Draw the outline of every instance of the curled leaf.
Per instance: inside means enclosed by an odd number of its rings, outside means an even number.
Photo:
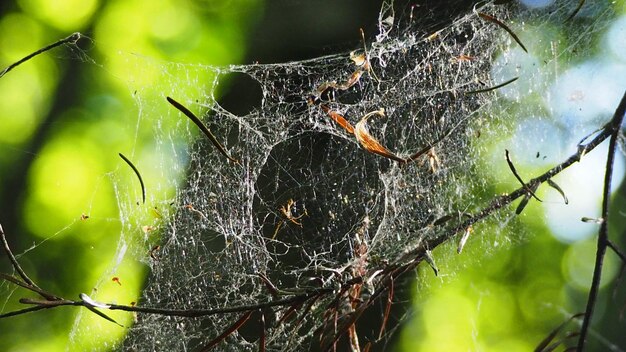
[[[376,115],[384,116],[384,109],[379,109],[381,110],[374,111],[367,114],[358,122],[354,130],[355,137],[364,149],[371,153],[377,154],[390,159],[399,162],[404,163],[407,161],[404,159],[399,157],[391,152],[386,148],[374,137],[370,134],[368,130],[366,125],[367,121],[371,116]]]
[[[328,114],[331,118],[349,133],[354,135],[354,127],[340,114],[324,105],[321,105],[322,110]]]

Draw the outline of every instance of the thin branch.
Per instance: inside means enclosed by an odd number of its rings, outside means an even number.
[[[16,316],[45,309],[50,308],[54,308],[50,306],[46,306],[40,305],[42,306],[35,306],[23,309],[16,311],[12,311],[4,314],[0,314],[0,319],[9,317]]]
[[[260,313],[259,320],[260,333],[259,344],[259,352],[265,352],[266,350],[266,327],[265,318],[263,310],[259,310],[259,315]]]
[[[586,310],[581,329],[577,347],[577,352],[582,352],[585,344],[588,331],[593,314],[599,290],[602,270],[606,249],[609,245],[608,232],[608,222],[611,185],[617,141],[619,136],[620,128],[626,112],[626,91],[612,119],[602,133],[606,132],[611,135],[605,172],[605,176],[602,206],[602,217],[604,220],[600,225],[597,247],[596,259],[591,287],[589,293]]]
[[[49,300],[56,300],[60,299],[60,298],[45,291],[39,288],[28,276],[21,267],[12,252],[7,242],[5,234],[0,223],[0,240],[2,241],[3,247],[12,264],[13,267],[24,281],[25,286],[21,284],[22,282],[16,279],[11,276],[6,274],[2,274],[2,278],[6,280],[10,281],[23,287],[37,293],[43,297]],[[7,278],[8,277],[15,279],[15,281]]]
[[[550,349],[548,346],[554,339],[557,335],[567,324],[573,320],[584,316],[584,313],[579,313],[574,315],[573,315],[563,322],[558,326],[551,331],[536,347],[534,351],[537,352],[545,352],[553,350],[554,348]],[[558,347],[563,341],[556,341],[558,342],[550,346]]]
[[[385,269],[384,273],[387,274],[395,270],[410,270],[417,266],[425,257],[427,248],[432,250],[441,244],[448,241],[458,233],[462,231],[493,213],[509,205],[518,198],[528,193],[525,187],[521,187],[510,193],[494,198],[491,203],[473,216],[455,226],[440,236],[434,237],[426,241],[420,246],[404,254],[392,264]],[[626,92],[612,119],[589,143],[583,145],[579,145],[577,151],[567,159],[561,163],[553,167],[541,175],[529,181],[528,184],[541,184],[549,180],[576,162],[579,162],[583,156],[594,149],[611,135],[615,128],[619,129],[620,124],[616,124],[615,121],[623,116],[626,109]],[[402,273],[393,275],[397,278]],[[378,291],[374,295],[383,293]]]
[[[390,314],[392,303],[393,305],[394,287],[394,282],[392,277],[389,284],[389,286],[387,299],[387,303],[384,312],[383,319],[379,333],[378,338],[379,340],[382,339],[385,328]]]
[[[4,69],[0,74],[0,78],[16,67],[25,62],[38,55],[64,44],[76,44],[78,40],[82,37],[81,33],[75,32],[69,36],[34,52],[28,55]]]
[[[608,247],[612,249],[613,250],[615,254],[619,256],[623,263],[626,263],[626,254],[619,249],[615,244],[615,243],[610,240],[607,240]]]
[[[452,237],[469,226],[485,218],[496,211],[510,204],[518,198],[525,195],[527,191],[526,187],[521,187],[510,193],[494,198],[490,204],[473,216],[462,222],[441,236],[433,238],[424,243],[424,248],[422,248],[418,248],[402,257],[400,261],[405,261],[422,255],[425,248],[433,248],[447,241]],[[610,136],[610,132],[606,128],[587,144],[579,146],[578,150],[566,160],[550,169],[543,174],[529,181],[528,184],[540,184],[545,182],[561,172],[576,162],[579,162],[584,155],[594,149]]]
[[[13,267],[24,281],[31,286],[38,287],[34,283],[28,276],[21,267],[17,261],[10,248],[6,239],[6,237],[1,224],[0,225],[0,236],[5,251],[11,262]]]
[[[43,290],[37,286],[32,285],[22,281],[15,277],[5,273],[0,273],[0,278],[13,283],[28,290],[32,291],[38,294],[44,298],[50,301],[57,301],[61,299],[48,292]]]
[[[211,309],[165,309],[145,307],[110,304],[109,310],[117,310],[169,316],[188,317],[200,317],[230,313],[242,312],[261,309],[278,306],[286,306],[301,300],[305,301],[321,292],[327,293],[331,293],[332,289],[319,290],[319,289],[313,292],[309,292],[294,296],[285,299],[269,301],[250,305],[235,306]]]

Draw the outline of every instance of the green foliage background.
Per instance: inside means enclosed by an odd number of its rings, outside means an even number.
[[[39,285],[70,298],[78,292],[90,293],[112,261],[123,224],[119,217],[117,184],[140,195],[134,176],[117,155],[120,151],[136,162],[149,189],[161,179],[185,175],[164,175],[149,161],[157,158],[151,129],[137,132],[135,122],[140,111],[132,87],[151,87],[167,96],[172,76],[163,81],[162,72],[145,68],[138,76],[122,51],[164,61],[222,65],[244,61],[247,38],[265,12],[262,0],[182,1],[22,0],[0,4],[0,66],[5,66],[42,47],[79,30],[88,36],[79,43],[85,52],[60,48],[31,60],[0,79],[0,200],[0,220],[16,253],[27,252],[18,260]],[[540,206],[531,202],[521,221],[506,231],[531,233],[518,243],[495,249],[490,247],[500,224],[486,223],[473,229],[479,240],[470,240],[461,256],[454,255],[455,243],[443,246],[434,252],[442,277],[435,278],[429,268],[421,268],[419,282],[413,286],[415,316],[401,333],[398,345],[405,351],[455,351],[459,350],[530,351],[550,330],[585,306],[586,288],[571,274],[568,262],[581,257],[580,272],[590,278],[595,246],[593,239],[566,246],[551,237],[544,222]],[[68,309],[57,309],[0,321],[0,349],[8,351],[62,351],[68,345],[75,313]],[[146,269],[141,263],[123,261],[115,272],[121,284],[111,280],[101,284],[97,295],[112,295],[122,304],[137,300]],[[623,287],[613,298],[610,285],[605,287],[598,312],[603,319],[596,328],[611,342],[624,346],[616,312],[625,295]],[[112,336],[122,336],[124,329],[86,317],[81,323],[96,324],[103,330],[99,336],[76,336],[72,347],[96,348]],[[199,87],[175,86],[177,92],[192,95],[194,89],[201,93],[212,77],[198,77]],[[173,189],[160,189],[149,196],[148,203],[162,201],[173,195]],[[619,222],[612,227],[617,244],[623,244],[624,223]],[[18,292],[3,306],[3,312],[20,308],[16,301],[22,294]],[[512,190],[513,181],[493,189],[494,194]],[[623,191],[616,198],[615,216],[624,203]],[[131,324],[132,315],[117,316],[122,324]],[[608,267],[616,277],[617,265],[613,257]],[[0,269],[10,271],[7,260],[0,262]],[[179,71],[181,81],[187,79],[185,70]],[[603,350],[596,343],[591,350]]]
[[[78,43],[84,52],[61,47],[23,64],[0,80],[0,166],[3,171],[0,176],[1,222],[16,253],[22,253],[31,246],[45,241],[46,245],[34,247],[18,259],[38,285],[68,297],[74,297],[79,292],[93,294],[91,285],[98,281],[112,261],[123,224],[120,220],[115,182],[119,187],[138,190],[137,179],[117,155],[119,151],[135,161],[149,187],[168,175],[161,174],[157,165],[149,165],[155,153],[151,129],[135,131],[138,109],[131,87],[161,87],[164,95],[169,93],[160,71],[143,69],[140,76],[134,74],[127,58],[130,53],[157,60],[218,65],[240,62],[244,58],[245,37],[262,13],[262,3],[257,0],[209,1],[125,0],[121,1],[75,0],[60,1],[25,0],[0,4],[0,66],[5,67],[28,54],[76,31],[87,35]],[[75,310],[54,310],[0,322],[0,348],[4,351],[45,351],[64,350],[69,341]],[[113,294],[120,303],[136,302],[145,272],[145,265],[124,260],[115,271],[121,285],[113,281],[102,283],[96,295]],[[98,346],[103,341],[124,334],[124,329],[85,318],[80,324],[99,324],[102,332],[97,336],[77,336],[71,345],[78,349]],[[163,189],[149,197],[148,203],[172,197],[174,189]],[[14,298],[3,307],[4,311],[18,308]],[[180,89],[203,89],[203,84],[197,87],[175,87],[178,93],[186,93]],[[2,271],[10,271],[7,260],[2,260]],[[129,316],[120,316],[122,324],[130,323]],[[180,70],[180,79],[185,80],[185,72]],[[211,77],[201,77],[208,83]]]

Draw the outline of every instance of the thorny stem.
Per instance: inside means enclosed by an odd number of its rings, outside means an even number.
[[[583,351],[590,323],[592,318],[600,284],[602,269],[607,247],[611,245],[608,236],[608,225],[609,207],[611,184],[617,140],[620,132],[620,128],[626,112],[626,91],[613,117],[603,132],[610,134],[610,141],[605,172],[604,187],[602,205],[602,216],[603,221],[600,225],[599,234],[597,242],[597,249],[595,267],[585,313],[578,341],[577,350],[579,352]]]

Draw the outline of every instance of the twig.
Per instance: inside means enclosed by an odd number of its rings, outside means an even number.
[[[49,308],[54,308],[50,306],[40,305],[41,306],[36,306],[16,311],[9,312],[4,314],[0,314],[0,319],[24,314]]]
[[[0,273],[0,278],[13,283],[19,286],[39,294],[41,296],[48,300],[55,301],[59,300],[59,298],[43,290],[37,286],[24,282],[15,277],[4,273]]]
[[[220,314],[241,312],[279,306],[286,306],[300,300],[306,300],[320,293],[320,290],[304,293],[300,295],[296,295],[285,299],[269,301],[250,305],[225,307],[226,308],[206,309],[165,309],[145,307],[110,304],[108,309],[161,315],[167,316],[190,317],[201,317]],[[325,293],[332,293],[331,289],[326,290],[321,290]]]
[[[548,352],[553,350],[548,346],[561,330],[570,322],[575,319],[582,317],[585,313],[579,313],[571,316],[550,332],[536,347],[534,351],[537,352]],[[562,341],[558,341],[550,346],[556,347],[562,343]]]
[[[23,280],[26,285],[21,285],[17,279],[13,281],[5,277],[10,275],[3,274],[2,278],[15,283],[19,285],[37,293],[43,297],[49,300],[56,300],[61,299],[41,289],[31,280],[18,263],[9,246],[4,232],[2,227],[0,223],[0,238],[2,242],[5,251],[11,262],[13,267],[18,273]]]
[[[259,320],[259,328],[260,326],[261,335],[259,339],[259,352],[265,352],[266,350],[266,329],[265,318],[263,310],[259,310],[259,315],[260,313]]]
[[[611,240],[608,240],[608,247],[609,247],[613,250],[615,254],[619,256],[623,263],[626,263],[626,254],[619,249]]]
[[[23,270],[17,261],[10,248],[6,239],[6,237],[1,224],[0,225],[0,235],[3,245],[5,251],[11,262],[13,267],[18,273],[23,280],[28,284],[32,286],[36,286],[33,282]]]
[[[602,205],[602,217],[604,220],[600,225],[599,233],[597,243],[597,250],[593,276],[588,298],[586,310],[581,329],[577,347],[577,352],[582,352],[584,348],[589,327],[593,314],[598,293],[606,249],[610,244],[608,237],[608,226],[609,206],[612,176],[617,142],[619,135],[620,128],[626,112],[626,91],[611,121],[605,127],[603,133],[610,133],[610,141],[605,172],[604,187]]]
[[[4,69],[0,74],[0,78],[13,69],[23,63],[38,55],[64,44],[74,44],[83,36],[78,32],[76,32],[71,35],[47,46],[32,53],[28,55]]]

